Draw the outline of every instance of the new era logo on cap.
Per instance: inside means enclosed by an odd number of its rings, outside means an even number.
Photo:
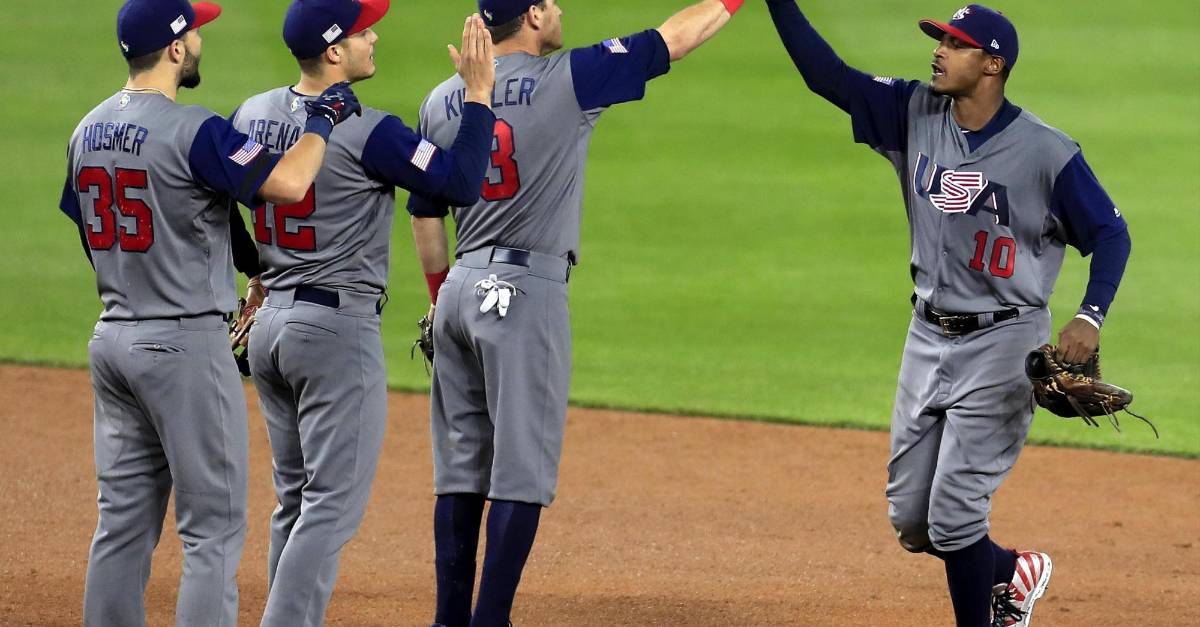
[[[992,39],[990,46],[994,49],[999,50],[1000,46],[996,39]]]

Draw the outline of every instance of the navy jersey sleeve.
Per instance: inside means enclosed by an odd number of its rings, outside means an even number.
[[[626,102],[640,100],[644,95],[647,82],[668,72],[670,68],[670,54],[665,42],[657,30],[651,29],[624,38],[608,40],[590,47],[576,49],[569,51],[573,85],[577,100],[581,109],[586,111]]]
[[[61,211],[75,223],[82,247],[90,263],[93,263],[85,232],[86,226],[83,219],[81,208],[78,203],[78,197],[73,185],[70,171],[68,171],[59,205]]]
[[[1131,241],[1125,220],[1084,159],[1082,152],[1077,152],[1056,177],[1051,200],[1051,211],[1064,224],[1068,243],[1079,250],[1082,255],[1093,255],[1088,286],[1084,305],[1097,307],[1105,314],[1115,296],[1131,250]]]
[[[235,202],[229,199],[231,247],[235,268],[247,277],[251,278],[261,275],[262,269],[259,260],[256,243],[248,230],[240,210]]]
[[[196,180],[212,190],[230,195],[238,201],[247,206],[262,204],[257,194],[282,156],[274,155],[264,146],[253,141],[246,135],[237,131],[226,119],[214,115],[201,125],[193,141],[189,156],[189,164]]]
[[[414,217],[437,218],[441,218],[449,215],[449,207],[448,203],[438,201],[419,194],[415,192],[411,194],[407,203],[407,211]]]
[[[908,103],[920,82],[873,76],[848,66],[811,25],[793,0],[768,0],[769,10],[783,44],[810,90],[829,101],[851,115],[855,141],[883,151],[902,151],[906,145]]]
[[[468,102],[463,105],[463,115],[455,143],[446,151],[421,136],[395,116],[386,116],[369,135],[361,159],[365,169],[372,178],[405,188],[415,194],[456,206],[465,206],[477,202],[490,157],[495,116],[486,105]]]

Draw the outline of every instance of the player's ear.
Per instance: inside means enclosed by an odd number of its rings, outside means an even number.
[[[344,62],[346,51],[341,44],[344,42],[340,42],[327,47],[324,53],[325,61],[332,65],[337,65]]]
[[[542,26],[542,22],[545,15],[543,8],[539,4],[535,4],[530,6],[525,15],[526,22],[535,30],[540,30]]]
[[[170,43],[167,47],[166,54],[169,61],[174,64],[181,64],[186,57],[186,47],[183,38],[177,38]]]
[[[984,74],[991,76],[998,76],[1002,75],[1006,62],[1003,58],[996,56],[988,55],[984,65]]]

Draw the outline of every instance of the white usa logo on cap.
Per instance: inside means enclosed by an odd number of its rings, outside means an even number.
[[[493,20],[494,18],[492,12],[484,9],[483,14],[489,22]]]
[[[130,49],[129,45],[123,41],[122,42],[121,40],[120,45],[124,52],[128,53]]]
[[[342,32],[341,27],[334,23],[322,36],[327,43],[332,43]]]
[[[964,7],[955,13],[952,18],[954,20],[960,20],[964,18],[971,13],[971,9],[968,5],[968,7]]]
[[[187,18],[183,15],[181,15],[172,22],[170,26],[174,34],[178,35],[181,32],[187,27]]]

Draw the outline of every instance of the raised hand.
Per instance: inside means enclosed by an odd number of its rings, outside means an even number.
[[[495,78],[495,62],[493,45],[490,33],[479,15],[474,13],[465,20],[461,52],[451,44],[447,46],[450,57],[458,73],[464,80],[467,89],[466,100],[490,105]]]

